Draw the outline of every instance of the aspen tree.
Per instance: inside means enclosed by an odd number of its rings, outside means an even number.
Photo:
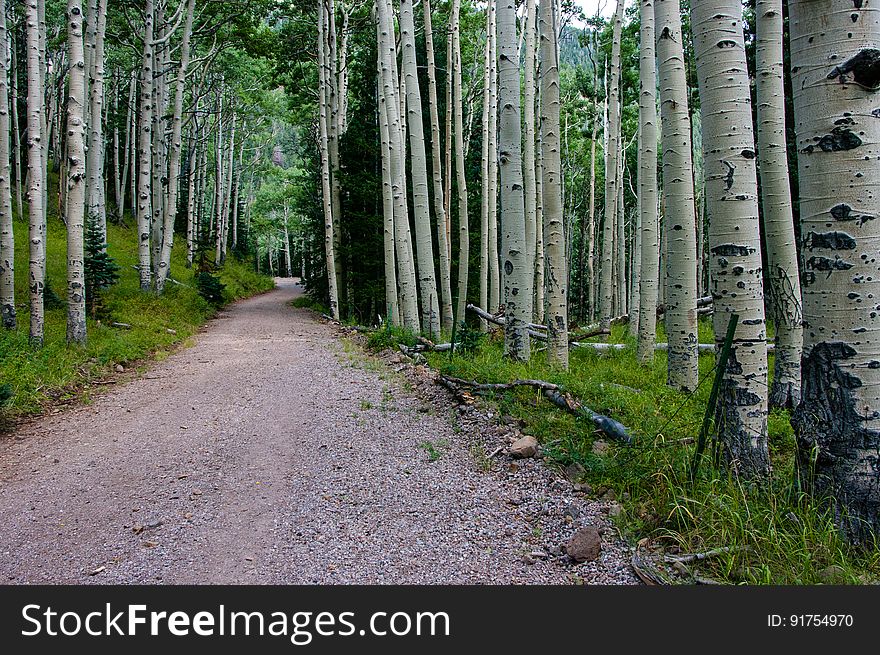
[[[767,355],[757,190],[757,175],[749,82],[742,24],[742,5],[740,0],[715,0],[711,3],[695,2],[691,12],[700,96],[709,237],[711,291],[714,303],[713,323],[718,347],[722,344],[731,315],[739,317],[718,399],[716,424],[728,465],[739,474],[758,477],[769,476],[770,466],[767,438]]]
[[[439,301],[435,273],[431,227],[430,203],[421,96],[417,70],[413,0],[400,0],[399,10],[402,56],[402,66],[405,83],[408,131],[411,156],[412,189],[418,272],[422,311],[421,315],[423,328],[432,339],[440,335]]]
[[[602,329],[609,329],[615,306],[615,296],[616,282],[613,276],[615,261],[616,224],[618,217],[618,187],[620,183],[618,176],[620,149],[619,135],[620,105],[618,100],[620,91],[620,51],[622,24],[625,0],[618,0],[613,20],[612,54],[606,99],[608,118],[606,133],[605,176],[605,205],[602,247],[602,260],[600,270],[600,290],[601,298],[600,315]]]
[[[137,228],[139,244],[138,251],[141,290],[148,291],[151,287],[151,246],[150,241],[152,213],[152,195],[151,180],[153,164],[152,151],[153,80],[154,0],[145,0],[144,23],[144,43],[141,67],[141,82],[139,114],[139,129],[137,167]]]
[[[698,382],[696,267],[696,236],[693,173],[686,78],[685,73],[679,0],[655,0],[655,24],[661,117],[664,223],[666,278],[664,303],[668,344],[668,385],[681,390],[694,390]]]
[[[400,325],[400,316],[397,283],[395,248],[394,202],[391,172],[388,118],[386,107],[386,99],[383,92],[382,71],[381,65],[377,60],[377,89],[382,170],[383,228],[385,295],[385,318],[393,325]],[[377,37],[381,39],[381,32],[377,30]],[[377,15],[376,17],[378,30],[380,30]]]
[[[525,298],[532,293],[533,273],[526,268],[525,217],[522,165],[522,129],[521,125],[519,59],[517,47],[514,0],[499,0],[496,10],[498,53],[499,162],[501,194],[501,227],[503,266],[503,300],[505,308],[505,354],[515,360],[528,361],[530,357],[528,326],[532,317],[525,312],[528,308]]]
[[[488,309],[492,312],[497,312],[501,304],[500,277],[498,242],[498,193],[499,171],[498,136],[498,79],[497,0],[490,0],[489,15],[489,38],[491,43],[490,72],[489,78],[490,86],[489,137],[488,194],[488,232],[487,236],[488,246]]]
[[[459,229],[459,262],[456,319],[464,322],[467,296],[469,269],[469,245],[470,239],[468,213],[467,185],[465,171],[465,152],[464,147],[461,46],[460,29],[460,0],[453,0],[451,25],[453,45],[453,118],[455,160]]]
[[[770,304],[776,335],[773,377],[769,400],[771,406],[791,408],[800,401],[800,364],[803,336],[801,309],[801,293],[787,157],[783,55],[783,27],[782,0],[756,0],[757,31],[756,56],[757,129],[764,232],[766,245]]]
[[[328,82],[325,63],[327,38],[327,22],[325,0],[318,0],[318,59],[319,81],[319,129],[323,209],[325,232],[325,249],[329,299],[331,314],[335,320],[339,320],[338,292],[335,259],[333,214],[332,209],[327,120],[327,90]]]
[[[107,12],[107,0],[96,0],[94,7],[96,14],[94,21],[93,49],[86,70],[88,74],[89,129],[87,171],[88,178],[87,195],[88,203],[87,216],[89,220],[96,221],[104,242],[107,233],[104,191],[104,140],[103,121],[105,61],[105,39]]]
[[[637,357],[641,363],[646,364],[653,360],[656,331],[656,309],[658,302],[659,264],[657,160],[656,58],[655,53],[654,0],[641,0],[640,33],[640,82],[639,113],[641,134],[640,145],[639,193],[641,258],[641,268],[639,282],[639,315]]]
[[[69,343],[85,344],[87,336],[84,267],[84,244],[86,164],[84,124],[85,94],[85,70],[83,36],[83,16],[81,0],[67,0],[67,11],[68,51],[70,63],[67,111],[67,211],[66,215],[67,231],[67,264],[68,284],[67,307],[67,339]],[[94,118],[100,122],[101,118],[99,114]]]
[[[0,325],[6,329],[16,329],[16,323],[14,263],[15,259],[10,171],[10,142],[9,138],[10,116],[8,91],[9,63],[7,56],[9,49],[9,37],[6,20],[6,0],[0,1]],[[16,77],[17,73],[13,68],[12,77]],[[16,185],[20,183],[17,172]],[[11,112],[17,112],[14,105]]]
[[[41,68],[41,24],[38,0],[27,0],[25,13],[27,50],[27,119],[28,171],[30,182],[28,192],[29,234],[30,244],[29,248],[30,340],[34,345],[42,346],[44,334],[44,295],[46,260],[45,240],[46,226],[44,205],[43,124],[43,105],[44,97]]]
[[[880,124],[874,112],[878,105],[877,47],[880,42],[880,12],[874,3],[845,3],[840,0],[793,0],[789,5],[793,99],[800,188],[801,245],[804,259],[803,294],[804,337],[801,402],[791,418],[797,439],[800,479],[806,489],[831,503],[837,523],[852,542],[873,548],[880,530],[880,478],[877,455],[880,444],[880,369],[878,362],[880,316],[877,309],[880,286],[877,252],[880,248],[880,223],[877,219],[876,200],[880,187]]]
[[[491,83],[493,52],[490,32],[492,28],[493,0],[488,0],[486,16],[486,35],[483,86],[483,100],[481,148],[481,178],[480,271],[479,290],[480,306],[490,311],[489,296],[489,199],[491,191],[489,172],[490,160],[494,155],[490,150],[489,126],[491,107]],[[488,331],[488,322],[481,318],[480,327],[483,332]]]
[[[566,300],[567,296],[568,276],[563,225],[563,210],[561,193],[560,122],[560,103],[559,70],[554,0],[540,0],[540,39],[541,73],[540,78],[541,90],[542,209],[545,256],[546,320],[548,331],[547,363],[568,368],[568,317]],[[529,270],[529,277],[533,277],[533,272]],[[534,142],[527,142],[528,148]]]
[[[536,45],[535,41],[537,28],[536,5],[534,0],[527,0],[525,22],[523,29],[524,53],[524,86],[523,111],[524,133],[523,166],[525,213],[526,227],[526,267],[534,279],[537,239],[537,230],[544,228],[537,223],[536,214],[537,210],[536,187],[536,163],[535,159],[536,139],[535,129],[536,123],[535,101]],[[526,309],[532,321],[535,317],[534,299],[531,294],[526,300]],[[538,280],[534,285],[543,285],[543,280]],[[555,83],[558,91],[558,78]],[[558,138],[558,124],[556,128]]]
[[[423,0],[423,10],[426,50],[430,119],[431,123],[432,175],[435,213],[436,219],[440,277],[439,282],[441,326],[445,332],[450,332],[453,326],[449,237],[447,230],[448,219],[445,201],[441,163],[441,151],[437,88],[431,9],[430,0]]]

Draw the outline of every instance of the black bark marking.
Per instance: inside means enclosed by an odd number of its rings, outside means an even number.
[[[754,150],[748,149],[746,149],[741,152],[741,155],[746,159],[754,159],[756,158],[756,154]]]
[[[724,178],[725,186],[725,190],[728,191],[731,189],[734,181],[734,172],[736,167],[728,161],[724,160],[721,162],[728,168],[728,172]]]
[[[880,86],[880,50],[873,48],[865,48],[845,62],[837,66],[828,74],[827,79],[833,79],[840,78],[841,84],[848,81],[848,74],[852,73],[852,78],[855,83],[869,90],[877,90]]]
[[[843,271],[851,269],[854,265],[836,256],[833,260],[827,257],[813,256],[808,259],[806,263],[807,270],[827,272],[826,279],[830,276],[833,271]]]
[[[512,262],[508,260],[506,260],[504,266],[504,270],[507,275],[511,275],[514,269]]]
[[[873,220],[875,216],[868,214],[853,214],[851,206],[845,203],[841,203],[831,208],[830,213],[835,220],[842,221],[857,221],[858,225],[860,226],[868,220]]]
[[[729,256],[747,256],[755,252],[754,248],[746,246],[734,244],[721,244],[712,248],[711,252],[713,255],[726,257]]]
[[[836,231],[821,233],[809,231],[804,240],[804,247],[811,251],[817,248],[821,249],[840,250],[851,250],[857,247],[856,240],[850,235],[844,232]]]
[[[862,145],[862,140],[857,135],[847,128],[841,125],[834,128],[831,133],[818,138],[818,141],[816,145],[810,145],[802,149],[802,153],[812,153],[817,146],[824,152],[832,152],[852,150]]]
[[[872,533],[880,532],[880,498],[877,494],[878,464],[876,453],[880,447],[880,432],[869,428],[866,422],[877,418],[877,412],[861,403],[854,392],[863,386],[862,380],[852,373],[858,368],[848,362],[859,353],[848,343],[832,341],[817,343],[802,360],[802,403],[794,410],[791,421],[797,438],[799,478],[806,490],[821,498],[826,498],[834,508],[837,523],[854,544],[872,543]],[[866,368],[880,368],[880,363],[875,360],[866,364]],[[865,463],[871,464],[866,471]]]

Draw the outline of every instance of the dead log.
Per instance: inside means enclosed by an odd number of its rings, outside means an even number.
[[[500,317],[489,313],[484,310],[483,309],[472,304],[468,304],[465,308],[475,314],[479,317],[493,324],[503,327],[504,323],[503,315]],[[543,341],[547,341],[547,336],[529,326],[528,333],[530,337]],[[537,326],[545,329],[547,328],[544,326]]]
[[[480,383],[447,376],[439,376],[436,380],[459,395],[462,386],[478,391],[489,392],[508,390],[518,387],[527,386],[540,389],[548,400],[558,407],[578,417],[588,420],[608,437],[625,444],[632,444],[632,437],[628,429],[616,420],[601,414],[596,413],[570,394],[565,392],[559,385],[540,380],[515,380],[509,383]]]

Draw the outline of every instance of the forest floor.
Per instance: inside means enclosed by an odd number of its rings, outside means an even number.
[[[14,583],[635,583],[627,550],[606,518],[610,503],[588,499],[536,459],[511,461],[506,455],[491,457],[490,447],[507,444],[514,427],[499,422],[486,407],[458,408],[428,380],[419,383],[417,370],[371,357],[311,311],[290,306],[301,290],[291,280],[280,280],[277,290],[229,306],[203,328],[192,347],[173,354],[133,380],[113,388],[87,405],[25,423],[14,433],[0,437],[0,582]],[[596,561],[577,564],[559,549],[580,526],[599,526],[603,551]]]

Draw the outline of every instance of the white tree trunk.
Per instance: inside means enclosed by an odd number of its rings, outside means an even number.
[[[418,268],[418,276],[421,300],[421,318],[423,328],[432,339],[440,336],[440,324],[439,299],[436,282],[431,227],[430,202],[422,106],[417,67],[413,0],[400,0],[399,9],[402,55],[402,69],[406,94],[407,119],[411,158],[412,191]]]
[[[96,10],[93,47],[87,68],[90,78],[87,88],[89,101],[89,128],[90,132],[87,165],[88,185],[87,189],[88,207],[87,216],[89,220],[97,221],[104,242],[106,242],[106,222],[104,174],[104,141],[103,120],[105,60],[104,46],[107,14],[107,0],[96,0],[94,9]]]
[[[190,46],[195,6],[195,0],[188,0],[184,29],[180,46],[180,58],[175,85],[175,90],[168,174],[168,195],[163,214],[163,236],[156,280],[156,291],[161,294],[164,289],[165,282],[170,273],[171,257],[174,239],[174,224],[178,209],[179,180],[182,144],[183,106],[186,82],[190,59]]]
[[[536,32],[537,21],[535,0],[526,0],[526,18],[523,37],[524,43],[524,139],[523,162],[524,194],[526,229],[526,266],[534,279],[537,238],[537,230],[544,228],[537,223],[536,172],[535,150],[536,146],[535,122],[536,118],[535,106]],[[526,300],[526,310],[534,321],[535,317],[534,298],[531,294]],[[533,288],[543,284],[543,279],[534,283]],[[558,142],[558,123],[556,129]],[[546,74],[546,69],[542,69],[542,73]],[[555,83],[558,91],[558,79]]]
[[[489,38],[491,42],[492,56],[490,60],[491,69],[489,79],[490,85],[489,140],[489,160],[488,177],[489,181],[488,208],[488,239],[489,306],[494,312],[500,308],[501,300],[498,241],[498,170],[499,166],[498,145],[498,79],[497,0],[491,0]]]
[[[454,142],[458,211],[459,221],[459,262],[456,318],[460,322],[465,320],[469,271],[469,251],[470,235],[469,231],[467,185],[465,170],[465,152],[463,134],[463,111],[462,78],[461,43],[459,13],[460,15],[460,0],[453,0],[451,26],[453,45],[453,108]]]
[[[618,0],[613,21],[613,32],[612,53],[606,100],[608,119],[606,128],[605,175],[605,204],[602,249],[602,260],[600,270],[600,291],[601,297],[600,316],[603,329],[610,329],[610,323],[614,313],[616,280],[613,275],[615,264],[616,223],[618,216],[618,187],[620,183],[618,176],[618,159],[620,155],[619,133],[620,113],[620,104],[618,100],[620,91],[620,53],[622,24],[625,0]]]
[[[540,7],[541,103],[542,195],[543,226],[546,270],[545,274],[547,342],[547,359],[549,364],[568,369],[568,321],[567,300],[568,272],[563,225],[563,210],[561,194],[560,119],[560,94],[555,3],[545,0],[541,0]],[[534,139],[527,141],[527,148],[533,148]],[[528,269],[529,279],[533,279],[533,271]],[[528,33],[525,46],[529,47]]]
[[[641,364],[652,362],[656,337],[656,309],[658,302],[659,264],[657,158],[656,58],[655,53],[654,0],[641,0],[640,77],[639,113],[641,134],[640,146],[639,195],[640,220],[641,266],[639,281],[639,315],[637,357]]]
[[[819,498],[831,501],[838,524],[851,541],[873,549],[880,530],[880,477],[877,455],[880,444],[880,337],[877,299],[880,295],[880,278],[877,274],[876,252],[880,249],[880,230],[876,200],[880,189],[880,123],[874,112],[878,106],[877,44],[880,40],[880,19],[874,3],[845,3],[840,0],[793,0],[789,4],[793,98],[798,161],[802,250],[805,259],[803,293],[804,340],[801,401],[792,418],[797,439],[801,482]]]
[[[383,223],[384,268],[385,278],[385,319],[393,325],[400,325],[400,316],[397,283],[395,248],[394,202],[391,171],[388,116],[386,106],[386,99],[383,92],[382,71],[381,63],[377,62],[377,88],[381,154],[382,158]],[[382,33],[378,30],[377,37]],[[379,56],[383,54],[380,49]]]
[[[447,230],[448,217],[446,211],[441,164],[441,148],[436,73],[430,0],[423,0],[423,9],[426,49],[431,128],[432,172],[435,214],[436,218],[440,278],[439,282],[441,325],[444,332],[451,332],[453,324],[452,307],[450,254]]]
[[[770,406],[793,408],[800,400],[800,365],[803,337],[800,278],[795,237],[787,157],[783,55],[783,25],[782,0],[756,0],[757,31],[756,57],[757,128],[764,231],[766,244],[770,304],[776,332],[773,378],[769,398]]]
[[[714,0],[713,4],[695,2],[691,13],[701,106],[707,211],[710,217],[709,229],[711,290],[714,303],[713,320],[717,346],[722,344],[731,315],[736,314],[739,319],[718,399],[716,423],[728,465],[739,474],[762,477],[769,475],[770,465],[767,438],[767,357],[755,148],[748,74],[742,26],[742,5],[740,0]]]
[[[8,90],[9,68],[8,54],[10,42],[6,21],[6,0],[0,3],[0,325],[6,329],[16,329],[16,323],[14,265],[15,261],[11,185],[10,184],[9,97]],[[18,74],[13,68],[13,78]],[[16,183],[20,183],[17,174]]]
[[[81,0],[67,0],[68,48],[70,63],[67,111],[67,213],[66,217],[67,231],[67,266],[68,284],[67,307],[67,339],[69,343],[85,344],[87,337],[84,268],[84,244],[86,165],[84,122],[85,94],[85,70],[83,36],[83,16]],[[98,114],[95,119],[99,124],[102,116]]]
[[[681,390],[694,390],[698,383],[696,263],[696,236],[693,175],[688,108],[688,93],[685,73],[679,0],[655,0],[655,14],[659,86],[662,129],[663,193],[665,211],[664,230],[666,241],[666,327],[668,338],[668,385]]]
[[[152,214],[152,199],[151,178],[153,165],[152,158],[153,75],[153,36],[154,4],[153,0],[145,0],[144,27],[144,46],[141,67],[141,85],[139,115],[137,212],[138,252],[141,290],[146,291],[151,290],[151,246],[150,241]]]
[[[531,271],[527,271],[522,163],[522,135],[520,105],[520,81],[516,31],[515,0],[499,0],[497,10],[499,138],[499,153],[502,218],[501,222],[503,266],[503,298],[505,309],[505,354],[514,360],[527,361],[531,358],[528,328],[531,318],[525,298],[531,296],[533,281]]]
[[[395,239],[401,321],[404,327],[414,332],[420,332],[417,292],[417,283],[414,264],[407,202],[406,175],[403,148],[404,141],[400,111],[400,99],[398,95],[399,81],[395,72],[394,59],[396,55],[394,26],[390,0],[378,0],[379,52],[382,69],[382,80],[388,124],[390,162],[394,211]]]
[[[38,0],[27,0],[25,17],[27,41],[27,116],[28,172],[30,183],[28,192],[29,220],[29,246],[30,340],[32,344],[42,346],[44,333],[44,294],[46,261],[45,241],[46,225],[44,204],[43,123],[43,107],[44,95],[42,83],[40,50],[41,46],[41,23],[39,17]]]
[[[334,239],[334,229],[331,194],[331,182],[328,139],[328,105],[327,98],[329,81],[327,77],[326,63],[328,34],[326,9],[324,0],[318,0],[318,59],[319,81],[319,122],[322,192],[325,233],[325,252],[328,281],[328,291],[331,314],[335,320],[339,320],[338,288],[336,270]]]
[[[488,0],[486,16],[486,35],[483,86],[483,99],[481,153],[481,180],[480,267],[479,293],[481,307],[493,309],[489,303],[489,214],[490,194],[495,191],[490,185],[489,168],[494,165],[494,153],[490,151],[489,125],[491,108],[491,77],[493,70],[493,54],[491,32],[493,26],[494,0]],[[488,331],[488,322],[481,318],[480,327],[483,332]]]

